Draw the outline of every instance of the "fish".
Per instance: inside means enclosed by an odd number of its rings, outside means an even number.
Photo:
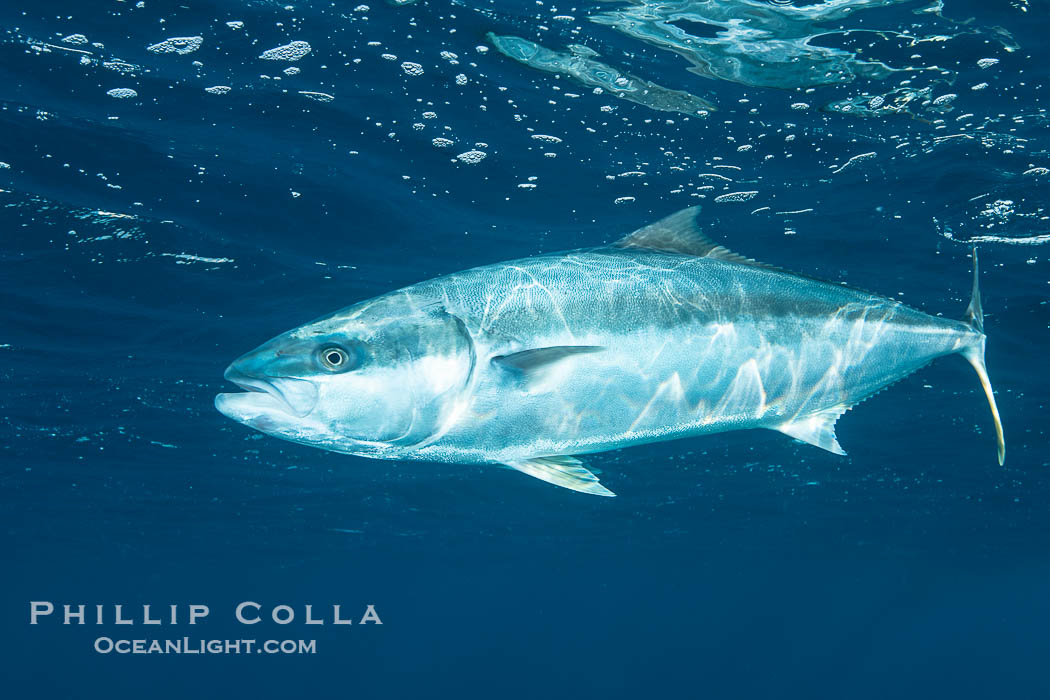
[[[992,412],[1000,466],[1006,457],[1002,425],[987,370],[976,248],[973,252],[973,295],[962,321],[932,316],[895,300],[772,267],[736,253],[705,236],[698,223],[700,207],[687,208],[640,229],[610,245],[508,261],[437,277],[358,303],[277,336],[231,363],[223,376],[245,391],[218,394],[214,403],[221,414],[268,435],[334,452],[379,459],[498,465],[577,492],[614,497],[578,456],[648,443],[740,429],[769,429],[839,455],[845,454],[835,434],[835,423],[847,410],[944,355],[961,354],[975,370]]]
[[[570,45],[568,53],[555,51],[523,38],[509,35],[497,35],[490,32],[485,36],[500,53],[527,66],[543,71],[567,76],[582,85],[657,110],[704,117],[717,109],[713,104],[691,93],[666,88],[640,77],[626,73],[594,59],[600,54],[583,45]]]

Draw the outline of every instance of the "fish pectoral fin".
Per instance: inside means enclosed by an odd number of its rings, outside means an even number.
[[[531,349],[519,352],[493,357],[491,361],[496,366],[525,375],[545,368],[561,360],[578,355],[599,352],[605,349],[601,346],[553,346]]]
[[[617,495],[601,485],[597,477],[582,465],[580,460],[572,456],[558,455],[503,462],[506,466],[557,486],[594,495],[612,497]]]
[[[849,407],[834,407],[820,412],[798,417],[775,428],[782,433],[801,441],[839,455],[846,454],[839,444],[835,432],[835,422]]]

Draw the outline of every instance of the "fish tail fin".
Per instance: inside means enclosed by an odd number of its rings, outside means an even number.
[[[988,376],[985,363],[985,338],[982,334],[979,340],[961,351],[962,355],[968,360],[978,374],[979,379],[988,401],[994,421],[997,443],[998,460],[1000,465],[1004,465],[1005,455],[1005,444],[1002,426],[994,395],[993,389]]]
[[[986,336],[984,335],[983,314],[978,282],[978,262],[976,245],[973,249],[973,284],[971,300],[966,312],[964,320],[980,337],[959,351],[970,363],[978,374],[979,379],[988,401],[994,421],[997,443],[998,463],[1003,466],[1005,457],[1005,443],[1001,421],[993,391],[987,372],[985,361],[985,354]]]

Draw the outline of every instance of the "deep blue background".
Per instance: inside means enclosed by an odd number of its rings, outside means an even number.
[[[0,180],[0,534],[0,684],[6,697],[158,697],[327,693],[358,697],[626,697],[657,694],[714,697],[1034,697],[1050,693],[1050,452],[1046,443],[1049,264],[1045,247],[1015,243],[1048,232],[1047,154],[1045,4],[945,0],[945,20],[912,12],[924,2],[860,11],[849,25],[953,36],[968,27],[1002,26],[1021,47],[1012,53],[985,33],[908,46],[867,36],[854,44],[895,65],[937,65],[958,72],[934,94],[958,93],[953,113],[864,119],[818,111],[827,101],[890,91],[904,79],[930,85],[927,71],[805,92],[752,88],[686,74],[684,61],[585,20],[608,5],[424,3],[353,11],[354,3],[118,2],[7,4],[0,12]],[[677,209],[699,202],[708,232],[747,256],[900,298],[931,313],[960,317],[969,297],[969,247],[946,237],[1000,236],[981,247],[989,367],[1007,431],[1007,465],[996,466],[990,416],[973,371],[959,358],[944,359],[863,404],[839,422],[844,459],[763,430],[731,433],[592,456],[617,499],[588,498],[501,469],[366,461],[266,439],[220,416],[211,405],[228,361],[269,337],[352,302],[438,274],[518,256],[602,243]],[[708,120],[652,111],[475,49],[488,30],[530,37],[553,48],[584,42],[620,69],[699,95],[720,107]],[[213,614],[200,629],[28,626],[29,600],[90,604],[207,603]],[[317,656],[99,656],[90,649],[95,636],[178,636],[318,638]],[[385,625],[347,628],[232,624],[232,606],[246,598],[266,604],[377,606]],[[90,60],[118,58],[142,67],[131,76],[79,62],[80,54],[31,48],[77,32],[98,43]],[[296,77],[257,55],[295,38],[313,44]],[[187,34],[204,36],[202,49],[187,55],[149,53],[145,46]],[[475,166],[452,161],[476,143],[490,155]],[[758,190],[748,203],[713,203],[718,193]],[[299,90],[331,93],[331,103],[310,102]],[[405,59],[424,65],[422,77],[401,72]],[[135,88],[136,99],[116,100],[106,90]],[[997,199],[1014,214],[982,214]],[[733,177],[733,184],[698,177],[713,171]],[[562,137],[554,146],[529,138],[535,133]],[[456,141],[450,150],[430,145],[438,135]],[[213,84],[233,87],[227,96],[204,93]],[[877,154],[833,173],[855,154]]]

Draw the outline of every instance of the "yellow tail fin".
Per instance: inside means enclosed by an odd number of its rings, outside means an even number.
[[[978,283],[978,262],[976,245],[973,249],[973,284],[971,301],[966,311],[966,320],[975,331],[981,334],[980,340],[960,352],[975,369],[987,398],[993,417],[996,433],[999,465],[1003,465],[1005,457],[1005,444],[1002,426],[993,391],[987,372],[985,361],[985,340],[983,325],[983,313]]]
[[[1003,430],[992,387],[987,372],[984,358],[985,340],[983,336],[979,343],[962,352],[963,356],[967,359],[977,372],[980,382],[985,393],[992,413],[997,439],[998,461],[1000,465],[1004,465],[1005,455],[1005,444]]]

